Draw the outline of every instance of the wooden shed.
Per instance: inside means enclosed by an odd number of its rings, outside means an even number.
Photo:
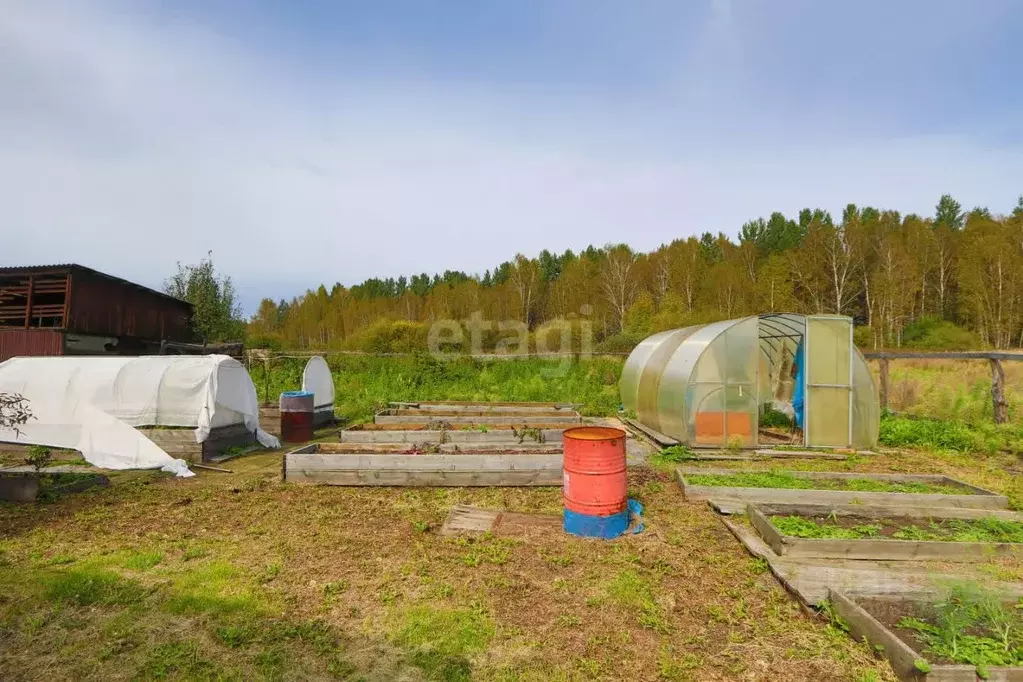
[[[17,356],[108,355],[132,355],[159,354],[161,342],[191,342],[192,304],[144,286],[76,264],[60,264],[39,266],[0,268],[0,361]]]

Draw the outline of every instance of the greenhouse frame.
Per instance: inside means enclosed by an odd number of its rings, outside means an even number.
[[[864,358],[853,342],[853,320],[847,316],[771,313],[656,333],[639,344],[627,358],[620,381],[622,406],[647,427],[691,447],[758,447],[761,417],[768,408],[791,414],[802,430],[802,446],[868,449],[877,443],[880,412],[877,388]]]

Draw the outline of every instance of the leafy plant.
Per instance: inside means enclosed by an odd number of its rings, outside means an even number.
[[[770,522],[784,534],[792,537],[822,539],[861,539],[878,537],[885,528],[894,529],[890,537],[901,540],[967,542],[1023,543],[1023,523],[1008,521],[993,516],[979,519],[950,519],[931,521],[925,528],[912,523],[904,525],[903,519],[878,519],[870,523],[843,527],[838,516],[833,514],[819,522],[811,518],[779,515],[770,517]]]
[[[1006,605],[1000,595],[968,582],[951,587],[926,618],[902,618],[897,626],[915,631],[927,647],[925,652],[935,657],[957,663],[975,665],[978,677],[988,679],[988,666],[1015,666],[1023,664],[1023,617],[1014,609]]]
[[[13,430],[18,435],[20,432],[18,427],[25,425],[33,416],[30,409],[28,400],[19,394],[0,392],[0,430],[5,429]]]
[[[841,490],[864,492],[935,493],[964,494],[969,492],[956,486],[912,481],[888,481],[862,478],[818,479],[801,478],[784,472],[740,472],[725,474],[691,474],[686,476],[687,481],[693,485],[710,486],[798,489]]]
[[[37,473],[50,464],[52,460],[52,453],[49,447],[38,445],[33,445],[28,448],[28,455],[25,459],[26,464],[34,467]]]
[[[794,425],[792,418],[783,412],[776,410],[770,404],[766,404],[759,418],[759,426],[763,428],[773,428],[786,429],[790,428]]]

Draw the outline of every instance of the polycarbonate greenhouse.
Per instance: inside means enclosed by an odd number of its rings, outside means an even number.
[[[802,429],[804,446],[870,448],[876,445],[880,415],[877,389],[865,360],[853,343],[851,317],[779,313],[762,315],[662,332],[647,338],[634,349],[625,363],[620,383],[623,408],[634,411],[642,424],[692,447],[753,447],[758,445],[761,415],[769,408],[792,414]]]

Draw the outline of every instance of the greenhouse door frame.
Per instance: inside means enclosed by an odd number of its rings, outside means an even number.
[[[803,425],[804,447],[851,447],[853,438],[853,377],[855,348],[853,338],[853,323],[850,317],[839,315],[807,315],[804,348],[804,408]],[[814,358],[818,356],[826,362],[836,357],[834,340],[838,337],[832,333],[831,346],[814,344],[812,331],[815,322],[829,324],[841,322],[848,326],[847,345],[845,356],[848,368],[837,367],[830,377],[825,377],[829,381],[818,381],[811,375],[816,374]],[[818,436],[812,427],[816,414],[813,409],[822,409],[831,414],[847,414],[847,428],[844,435],[846,442],[841,442],[827,434]],[[829,392],[833,394],[837,390],[845,390],[845,407],[831,410],[824,406],[824,399]],[[816,350],[817,356],[812,355]]]

